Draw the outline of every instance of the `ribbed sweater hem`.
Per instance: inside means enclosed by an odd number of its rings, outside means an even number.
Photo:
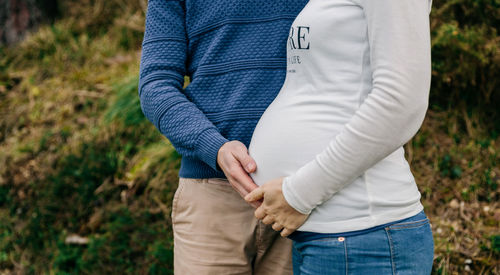
[[[181,161],[181,165],[178,176],[184,178],[227,178],[223,172],[216,171],[207,164],[199,159],[186,157],[182,157]]]

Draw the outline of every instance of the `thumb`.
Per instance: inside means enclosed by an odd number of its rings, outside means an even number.
[[[237,151],[233,153],[234,157],[238,160],[247,173],[251,173],[255,171],[257,167],[255,160],[249,155],[247,149],[243,146],[245,148],[241,148],[245,150],[237,150]]]
[[[244,199],[248,202],[251,202],[259,200],[262,198],[263,198],[264,192],[264,190],[260,187],[253,190],[253,191],[246,195]]]

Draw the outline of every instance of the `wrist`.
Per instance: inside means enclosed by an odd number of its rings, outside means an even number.
[[[283,196],[288,204],[289,205],[298,212],[305,215],[309,215],[313,209],[309,209],[305,208],[303,203],[298,203],[301,201],[290,186],[291,176],[288,176],[284,178],[283,179],[281,187]]]
[[[218,159],[219,152],[222,146],[230,140],[225,138],[215,129],[208,129],[201,133],[199,137],[196,145],[198,158],[200,159],[209,165],[214,169],[220,172],[222,172],[218,163]]]
[[[217,152],[216,161],[216,170],[222,172],[223,172],[222,168],[219,162],[221,161],[224,153],[224,148],[227,143],[230,142],[229,140],[225,142],[224,142],[219,148]]]

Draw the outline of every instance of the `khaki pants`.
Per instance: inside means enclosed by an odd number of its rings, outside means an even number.
[[[231,186],[226,179],[214,178],[204,179],[180,178],[178,187],[173,199],[172,210],[172,219],[174,238],[174,273],[180,275],[194,274],[199,275],[212,274],[216,275],[235,274],[277,275],[286,274],[292,274],[291,245],[291,240],[282,237],[268,225],[264,224],[254,217],[254,208],[245,202]]]

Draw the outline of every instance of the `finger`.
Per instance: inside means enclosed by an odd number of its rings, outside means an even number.
[[[231,185],[240,195],[240,196],[244,198],[245,196],[249,194],[249,190],[248,192],[239,182],[238,183],[235,179],[228,177],[228,179]]]
[[[240,163],[236,160],[234,160],[231,164],[229,171],[230,176],[232,177],[236,184],[237,185],[242,187],[246,194],[247,193],[248,193],[254,190],[254,189],[258,188],[258,184],[257,186],[252,179],[248,174],[242,167]]]
[[[237,182],[248,192],[250,192],[259,187],[248,174],[238,163],[238,167],[234,169],[234,173],[232,175]]]
[[[244,199],[248,202],[256,201],[262,199],[264,195],[264,191],[260,186],[259,188],[255,189],[244,197]]]
[[[258,219],[263,219],[266,215],[266,214],[262,206],[258,208],[257,208],[255,212],[254,213],[255,217]]]
[[[279,231],[284,228],[283,225],[282,225],[278,223],[274,223],[272,226],[273,230],[278,231]]]
[[[232,152],[233,156],[238,160],[247,173],[251,173],[255,171],[257,166],[255,161],[248,153],[248,152],[247,148],[243,145],[242,145],[239,150],[236,150]]]
[[[254,202],[249,202],[249,204],[253,207],[257,209],[257,208],[261,206],[262,202],[260,201],[252,201]]]
[[[268,225],[273,223],[274,221],[274,220],[270,215],[266,215],[262,220],[263,223]]]
[[[281,231],[280,235],[283,237],[287,237],[288,236],[296,230],[288,229],[289,228],[285,228]]]
[[[231,185],[239,194],[242,198],[243,198],[250,193],[242,187],[238,182],[233,179],[228,177],[228,179]],[[259,199],[261,200],[249,201],[248,202],[252,207],[257,208],[262,204],[263,200],[264,199]]]
[[[262,200],[258,200],[258,201],[251,202],[252,205],[256,205],[255,209],[256,208],[257,208],[261,206],[263,202]]]

